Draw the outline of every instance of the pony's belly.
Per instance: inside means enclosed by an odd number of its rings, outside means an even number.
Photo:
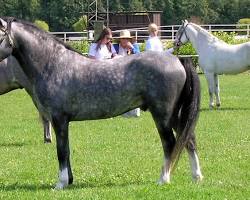
[[[218,74],[236,74],[244,72],[250,69],[250,67],[244,66],[239,66],[235,64],[236,65],[232,64],[233,65],[229,64],[231,65],[226,65],[222,67],[218,67],[215,69],[215,73]]]
[[[98,97],[95,99],[87,99],[83,100],[77,104],[71,104],[73,105],[67,108],[69,114],[70,112],[71,114],[71,120],[77,121],[78,120],[91,120],[104,118],[108,118],[112,117],[117,116],[135,108],[140,107],[142,104],[142,100],[139,96],[117,97],[111,97],[108,96],[104,97]]]

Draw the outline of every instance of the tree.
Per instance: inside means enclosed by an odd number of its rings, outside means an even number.
[[[152,0],[145,0],[143,4],[146,10],[148,11],[152,11],[153,9],[153,5]]]

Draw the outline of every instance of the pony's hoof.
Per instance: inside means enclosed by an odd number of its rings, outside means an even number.
[[[221,105],[221,103],[216,103],[217,108],[219,108]]]
[[[68,186],[69,185],[62,182],[58,182],[55,187],[54,189],[57,190],[61,190]]]
[[[170,184],[170,179],[164,178],[161,177],[157,182],[157,185],[161,186],[162,185],[166,184]]]
[[[49,144],[52,143],[52,139],[50,138],[45,138],[44,141],[45,144]]]
[[[196,183],[198,183],[202,181],[203,180],[203,176],[200,174],[201,175],[197,175],[193,176],[193,181]]]

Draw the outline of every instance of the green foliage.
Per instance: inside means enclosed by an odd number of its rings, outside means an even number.
[[[229,44],[238,44],[242,43],[247,42],[250,40],[248,39],[237,39],[237,34],[234,32],[227,33],[222,31],[218,31],[220,32],[213,32],[213,36],[214,35],[225,42]]]
[[[239,27],[241,29],[246,29],[250,28],[250,18],[245,18],[241,19],[238,21]],[[246,30],[243,34],[247,35],[245,34],[247,34]]]
[[[238,22],[238,24],[250,24],[250,18],[242,18],[244,19],[240,19]]]
[[[227,33],[227,32],[220,31],[218,32],[213,32],[213,35],[220,39],[229,44],[234,44],[236,43],[236,39],[235,38],[237,34],[234,32]]]
[[[84,54],[88,53],[90,44],[89,43],[87,40],[83,40],[79,41],[72,41],[68,42],[68,44],[78,51],[82,53],[83,54]]]
[[[196,51],[195,50],[190,42],[186,43],[186,44],[181,46],[178,50],[178,54],[181,55],[196,55]]]
[[[140,43],[139,48],[140,46],[140,52],[141,52],[145,51],[146,45],[146,41],[143,42],[145,43]]]
[[[73,27],[74,31],[79,32],[86,30],[88,25],[87,22],[87,16],[85,15],[83,16],[75,23],[74,23],[72,27]]]
[[[48,32],[49,31],[49,27],[47,23],[45,21],[39,20],[35,20],[34,23],[36,26],[43,30]]]

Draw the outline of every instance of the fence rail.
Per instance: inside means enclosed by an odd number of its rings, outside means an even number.
[[[242,37],[249,38],[250,36],[250,24],[207,24],[201,25],[201,26],[211,32],[216,32],[220,31],[227,32],[234,32],[239,36],[237,37]],[[65,41],[69,41],[86,40],[92,41],[94,38],[94,33],[93,29],[88,31],[78,32],[51,32],[51,34],[55,35]],[[175,35],[178,30],[180,26],[181,25],[171,25],[167,26],[163,26],[159,27],[159,34],[161,39],[166,40],[173,40],[175,39]],[[147,27],[142,27],[144,28],[139,28],[129,29],[132,35],[136,37],[136,39],[141,40],[145,40],[148,36],[148,32]],[[118,37],[121,30],[115,30],[114,32],[113,30],[114,38]]]

